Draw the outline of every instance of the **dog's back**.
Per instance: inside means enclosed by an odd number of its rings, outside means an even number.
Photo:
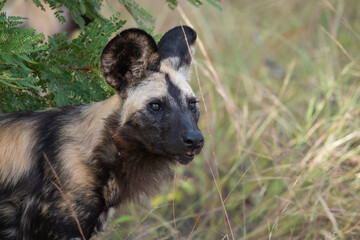
[[[103,111],[99,111],[99,107],[111,105],[110,99],[105,102],[86,106],[58,108],[44,111],[11,113],[0,116],[0,239],[29,239],[41,238],[46,239],[57,238],[65,233],[55,234],[56,229],[66,229],[66,233],[73,236],[79,235],[79,231],[72,210],[66,200],[67,195],[71,203],[77,203],[75,207],[78,217],[82,217],[81,211],[88,212],[87,214],[94,214],[94,223],[85,222],[93,228],[96,222],[96,217],[101,211],[101,206],[92,200],[97,200],[96,191],[99,187],[95,179],[95,173],[86,163],[90,158],[91,151],[99,141],[104,122],[100,119],[105,117],[110,111],[102,115]],[[86,197],[91,204],[80,204]],[[47,235],[38,235],[36,231],[50,233]],[[67,222],[69,226],[64,227],[63,222]],[[61,191],[67,192],[65,197]]]

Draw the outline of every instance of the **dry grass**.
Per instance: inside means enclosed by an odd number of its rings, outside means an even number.
[[[183,2],[180,11],[169,12],[166,7],[152,10],[157,19],[159,32],[163,32],[170,27],[181,23],[194,25],[199,35],[196,69],[193,84],[203,104],[200,126],[208,139],[203,153],[187,166],[177,168],[173,184],[169,183],[161,194],[143,202],[141,206],[131,206],[123,213],[132,217],[118,218],[100,238],[107,239],[360,239],[360,233],[360,111],[360,68],[359,59],[360,3],[355,0],[320,1],[250,0],[233,1],[223,0],[221,12],[207,5],[196,9]]]

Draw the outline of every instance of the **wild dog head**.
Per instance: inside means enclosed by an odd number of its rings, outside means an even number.
[[[161,39],[157,45],[152,37],[144,31],[137,29],[129,29],[122,32],[109,42],[103,51],[101,61],[105,78],[109,85],[114,88],[122,99],[122,104],[115,133],[126,144],[146,149],[147,152],[164,156],[185,165],[192,160],[195,154],[199,153],[203,146],[203,136],[197,125],[200,115],[197,100],[189,84],[190,78],[192,57],[195,48],[196,32],[188,26],[179,26],[166,33]]]

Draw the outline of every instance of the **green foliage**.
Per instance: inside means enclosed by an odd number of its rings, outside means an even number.
[[[69,40],[65,32],[48,38],[48,42],[44,43],[45,38],[44,34],[35,34],[35,29],[21,28],[17,27],[24,18],[11,16],[7,17],[5,13],[1,13],[0,18],[1,29],[0,34],[0,84],[1,110],[5,112],[26,109],[37,109],[55,106],[72,105],[102,100],[112,93],[103,80],[99,57],[103,48],[112,34],[117,32],[121,29],[125,22],[115,15],[109,19],[98,17],[85,27],[81,15],[87,14],[90,9],[99,9],[99,1],[80,1],[78,6],[72,1],[64,1],[44,1],[54,8],[64,5],[68,7],[72,14],[73,18],[80,26],[81,32],[75,39]],[[41,1],[33,1],[36,5],[44,9]],[[63,22],[63,17],[59,15],[58,19]]]
[[[82,28],[86,25],[82,16],[86,15],[88,18],[93,19],[101,17],[97,12],[99,11],[102,0],[79,0],[75,1],[71,0],[42,0],[44,1],[37,0],[33,0],[33,3],[45,12],[44,3],[49,5],[52,10],[56,10],[55,15],[61,23],[65,23],[66,21],[65,17],[61,15],[64,11],[60,8],[63,6],[70,10],[73,20]]]
[[[29,87],[34,89],[41,90],[40,88],[32,84],[33,83],[38,81],[38,79],[34,77],[34,73],[32,69],[27,66],[36,64],[35,60],[29,56],[32,53],[45,50],[47,47],[46,45],[38,46],[38,44],[43,42],[44,38],[44,34],[35,34],[35,29],[16,28],[24,18],[11,16],[7,17],[4,13],[0,13],[0,67],[1,69],[0,82],[5,85],[19,89],[25,89]]]
[[[111,6],[107,0],[106,2],[114,14],[108,19],[99,13],[104,0],[80,0],[76,1],[70,0],[31,0],[35,5],[45,11],[45,3],[50,6],[60,23],[65,23],[64,8],[69,10],[72,18],[79,26],[80,32],[76,38],[70,40],[66,33],[62,33],[52,36],[45,36],[41,33],[37,35],[33,29],[19,27],[26,18],[14,16],[7,16],[2,10],[7,0],[1,0],[0,5],[0,112],[5,112],[29,109],[40,109],[57,106],[82,104],[102,100],[114,93],[107,85],[103,78],[99,59],[102,50],[112,35],[118,33],[126,21],[121,19],[121,14]],[[139,27],[152,34],[155,28],[155,18],[144,9],[134,0],[118,0],[132,16]],[[85,26],[84,16],[92,22]],[[162,35],[156,35],[154,40],[159,40]],[[193,1],[193,5],[199,5],[200,1]]]
[[[178,2],[177,0],[166,0],[166,2],[167,2],[170,9],[174,9],[176,6],[177,8]]]
[[[15,99],[18,98],[24,97],[23,101],[28,103],[35,107],[38,107],[38,101],[31,99],[37,91],[41,91],[42,87],[39,83],[39,78],[37,77],[36,70],[39,65],[39,63],[34,55],[36,53],[46,51],[48,45],[42,44],[45,38],[43,34],[36,34],[34,29],[18,28],[24,18],[11,16],[7,17],[5,13],[0,13],[0,99],[1,109],[4,111],[8,111],[22,109],[21,101]],[[4,5],[5,1],[2,1],[0,5],[1,9]]]
[[[221,6],[218,4],[222,1],[218,0],[206,0],[206,2],[210,4],[216,8],[220,10],[222,10]],[[178,4],[178,0],[166,0],[170,9],[174,9],[176,8]],[[197,7],[198,7],[203,4],[203,1],[199,0],[188,0],[188,2]]]
[[[146,30],[150,33],[154,30],[155,18],[144,9],[139,6],[134,0],[118,0],[120,3],[124,5],[127,10],[135,20],[139,27]]]
[[[222,10],[222,7],[218,4],[220,4],[221,0],[206,0],[207,2],[219,10]]]

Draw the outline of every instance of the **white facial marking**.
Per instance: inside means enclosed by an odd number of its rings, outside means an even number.
[[[189,84],[190,79],[189,75],[184,73],[184,72],[181,67],[178,71],[171,67],[174,62],[177,58],[170,58],[163,61],[162,60],[160,71],[165,73],[169,75],[170,80],[173,84],[179,88],[182,94],[181,95],[182,102],[186,102],[186,98],[191,96],[195,98],[195,94],[194,94],[192,89]]]
[[[166,82],[163,74],[158,73],[154,73],[148,80],[145,80],[133,89],[130,89],[127,93],[128,96],[124,103],[122,110],[121,119],[122,126],[134,112],[137,112],[144,108],[148,103],[149,99],[156,98],[161,98],[167,95],[167,91]]]

